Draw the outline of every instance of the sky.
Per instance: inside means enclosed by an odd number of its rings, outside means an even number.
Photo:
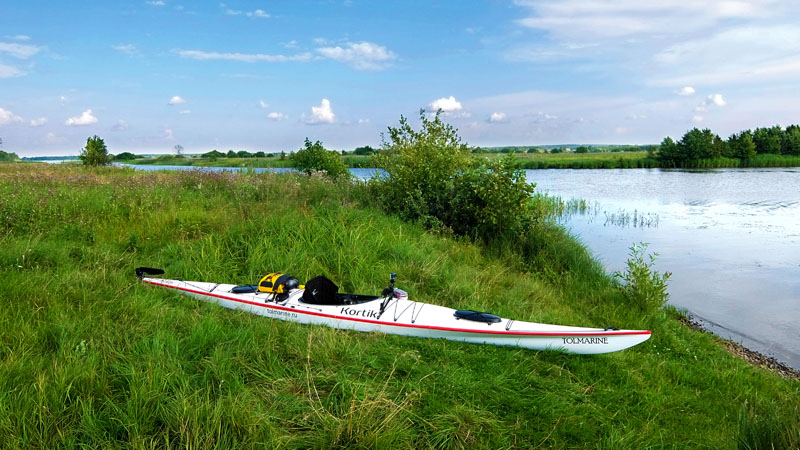
[[[724,137],[744,129],[800,122],[800,19],[795,2],[764,0],[615,0],[358,1],[259,1],[189,2],[174,0],[98,1],[1,0],[0,11],[0,149],[23,156],[77,155],[90,136],[102,136],[111,153],[173,153],[178,144],[189,154],[213,150],[292,151],[301,148],[306,137],[333,149],[351,149],[364,145],[378,147],[388,126],[396,126],[402,114],[416,124],[421,110],[428,114],[441,108],[443,119],[457,127],[464,142],[477,146],[580,144],[652,144],[668,135],[677,138],[693,127],[708,128]]]

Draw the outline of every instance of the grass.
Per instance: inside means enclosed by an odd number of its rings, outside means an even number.
[[[158,157],[146,158],[122,162],[127,164],[144,165],[173,165],[207,167],[242,167],[253,168],[292,167],[292,160],[287,156],[284,160],[278,156],[259,158],[255,157],[251,158],[216,158],[190,157],[178,158],[173,155],[162,155]],[[358,168],[366,168],[373,167],[369,156],[347,155],[342,157],[347,167]]]
[[[558,153],[554,154],[546,153],[523,153],[515,155],[523,169],[603,169],[626,168],[653,168],[658,167],[658,161],[647,157],[647,152],[602,152],[598,153]],[[490,157],[497,157],[502,155],[490,155]]]
[[[0,286],[6,306],[0,311],[0,448],[514,448],[769,448],[792,448],[800,445],[800,384],[752,366],[726,352],[715,337],[692,331],[675,319],[681,314],[671,308],[649,316],[628,304],[613,281],[576,241],[554,225],[543,225],[539,252],[526,260],[510,249],[490,251],[466,241],[429,233],[379,213],[357,185],[291,174],[151,173],[128,169],[11,164],[0,166]],[[284,271],[304,280],[321,273],[333,278],[346,292],[379,293],[393,270],[399,274],[398,285],[416,299],[447,306],[485,310],[519,319],[561,324],[653,329],[648,342],[617,354],[581,356],[354,332],[282,322],[226,309],[136,282],[132,268],[143,265],[165,268],[170,277],[236,283],[253,283],[268,271]]]

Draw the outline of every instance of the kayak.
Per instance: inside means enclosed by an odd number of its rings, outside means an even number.
[[[162,269],[136,268],[137,276],[145,283],[177,291],[204,301],[217,303],[226,308],[242,310],[266,317],[304,324],[323,325],[338,329],[382,333],[424,338],[436,338],[469,343],[512,346],[535,350],[552,350],[575,354],[599,354],[619,351],[639,344],[650,338],[651,332],[647,330],[622,330],[611,327],[594,328],[554,325],[502,318],[492,314],[468,310],[456,310],[441,306],[409,300],[406,293],[394,287],[394,273],[390,284],[380,296],[334,293],[325,305],[313,296],[325,291],[326,285],[311,287],[312,280],[305,286],[294,285],[286,291],[265,292],[262,286],[212,283],[158,278],[150,276],[163,274]],[[334,288],[336,284],[324,279]]]

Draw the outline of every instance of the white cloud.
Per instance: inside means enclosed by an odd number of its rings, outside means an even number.
[[[456,100],[454,96],[451,96],[447,98],[440,98],[430,103],[429,106],[430,110],[435,112],[440,109],[444,112],[447,113],[459,111],[463,110],[462,104]]]
[[[490,116],[488,120],[491,123],[498,123],[505,122],[506,120],[506,114],[501,112],[493,112]]]
[[[259,18],[269,18],[270,14],[266,13],[265,11],[260,9],[256,9],[256,10],[249,12],[245,13],[248,17]]]
[[[47,132],[44,138],[44,142],[47,144],[58,144],[62,143],[66,140],[52,132]]]
[[[112,128],[113,131],[125,131],[129,129],[129,124],[124,120],[118,120],[117,122]]]
[[[507,37],[512,45],[504,45],[506,59],[520,62],[557,63],[570,62],[573,73],[593,72],[618,77],[621,71],[634,84],[662,87],[716,87],[722,84],[778,82],[793,84],[800,76],[800,27],[786,18],[797,14],[794,3],[775,0],[662,0],[656,1],[622,0],[515,0],[523,15],[517,25],[535,30],[537,36]]]
[[[17,34],[19,35],[7,36],[6,37],[13,40],[22,41],[27,41],[31,39],[30,36],[21,34]]]
[[[163,129],[164,135],[164,139],[169,140],[174,140],[175,138],[174,133],[172,129],[168,127],[166,127]]]
[[[149,5],[154,6],[160,7],[165,6],[166,3],[162,0],[147,0],[149,1],[144,2]]]
[[[695,90],[693,87],[689,86],[685,86],[675,93],[680,96],[690,96],[695,94]]]
[[[283,113],[277,112],[270,112],[267,116],[268,119],[274,121],[280,121],[286,119],[286,117]]]
[[[259,100],[259,104],[262,109],[265,109],[269,107],[269,104],[263,101],[264,100]]]
[[[714,95],[709,95],[707,98],[707,103],[712,103],[717,106],[721,107],[726,105],[726,102],[722,95],[723,94],[712,94]]]
[[[277,63],[294,61],[297,62],[305,62],[312,59],[312,55],[306,52],[294,55],[251,53],[229,52],[224,53],[203,51],[199,50],[175,50],[182,58],[186,58],[200,60],[223,60],[245,62],[251,63],[256,62],[262,62]]]
[[[113,49],[121,53],[131,56],[137,55],[139,54],[138,50],[135,45],[131,44],[120,44],[112,46]]]
[[[31,127],[40,127],[46,124],[48,120],[46,117],[41,117],[36,119],[32,119],[29,123]]]
[[[396,59],[396,55],[385,47],[374,43],[364,41],[357,43],[349,43],[344,46],[325,47],[317,48],[316,51],[323,57],[348,64],[358,70],[378,70],[385,69],[392,61]]]
[[[14,43],[10,43],[0,42],[0,53],[4,53],[16,58],[21,59],[27,59],[35,55],[40,51],[41,51],[41,47],[30,45]]]
[[[22,122],[22,118],[14,114],[10,110],[6,110],[0,107],[0,126],[7,125],[14,123],[18,123]]]
[[[370,119],[365,119],[361,118],[363,119],[358,119],[357,123],[360,124],[366,124],[370,123]]]
[[[181,97],[176,95],[176,96],[171,97],[169,101],[168,102],[169,105],[177,105],[186,103],[186,101],[182,98]]]
[[[68,118],[65,122],[65,125],[70,126],[81,126],[90,125],[98,122],[98,120],[92,113],[92,109],[88,109],[81,114],[81,115]]]
[[[335,120],[335,115],[331,109],[331,105],[329,99],[323,98],[320,105],[311,107],[311,117],[306,120],[306,123],[311,124],[333,123]]]
[[[643,36],[647,35],[659,37],[680,34],[708,27],[712,27],[716,24],[733,19],[747,19],[770,14],[772,0],[764,0],[748,2],[736,0],[697,0],[690,2],[679,0],[664,0],[656,2],[643,2],[636,0],[619,0],[612,2],[606,2],[579,0],[540,0],[538,1],[516,1],[517,4],[528,9],[531,15],[518,21],[520,25],[531,28],[544,30],[555,35],[564,36],[571,35],[572,39],[591,41],[598,38],[622,36]],[[579,36],[573,31],[580,28]]]
[[[224,3],[220,3],[219,7],[220,6],[223,10],[224,14],[232,16],[238,16],[243,15],[252,18],[267,18],[272,17],[267,12],[261,9],[257,9],[250,11],[237,10],[230,8]]]
[[[25,73],[17,68],[12,66],[0,64],[0,79],[17,77],[25,75]]]
[[[713,107],[722,107],[728,105],[722,94],[713,94],[707,96],[702,102],[695,107],[691,121],[698,124],[704,121],[707,115]]]
[[[187,115],[191,114],[191,110],[185,109],[186,110],[182,110],[178,113],[181,115]]]

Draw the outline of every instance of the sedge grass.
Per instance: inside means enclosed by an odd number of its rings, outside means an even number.
[[[0,291],[5,299],[0,319],[0,448],[537,448],[763,448],[764,441],[795,448],[800,443],[798,383],[750,365],[724,351],[713,336],[693,332],[676,320],[680,313],[670,309],[647,315],[628,304],[613,282],[578,243],[555,225],[543,225],[535,254],[523,259],[512,248],[488,250],[460,239],[430,233],[377,212],[356,185],[290,174],[136,173],[132,170],[20,164],[0,166]],[[226,309],[136,282],[132,268],[142,265],[164,267],[169,277],[231,283],[252,283],[269,271],[285,271],[304,280],[325,273],[347,291],[379,293],[391,271],[399,273],[398,285],[416,299],[447,306],[485,310],[519,319],[552,323],[653,329],[653,337],[642,345],[610,355],[584,356],[354,332],[277,321]]]

